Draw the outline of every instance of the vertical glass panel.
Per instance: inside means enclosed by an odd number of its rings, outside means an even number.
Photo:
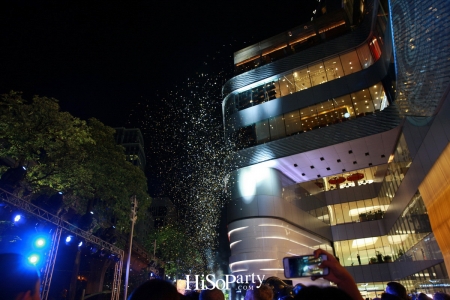
[[[249,90],[239,93],[238,102],[238,109],[241,110],[252,106],[252,94],[251,90]]]
[[[344,70],[345,75],[348,75],[361,70],[361,66],[356,51],[352,51],[352,52],[347,53],[340,56],[341,60]]]
[[[286,134],[284,120],[283,116],[278,116],[269,119],[270,133],[271,140],[274,140],[279,139],[286,136]]]
[[[328,124],[333,124],[335,121],[336,113],[335,115],[334,103],[332,100],[328,100],[328,101],[320,103],[321,104],[316,105],[316,109],[318,114],[318,120],[321,127],[326,126],[330,125]]]
[[[301,109],[300,112],[301,122],[303,130],[304,131],[312,130],[317,124],[316,120],[314,118],[316,117],[316,113],[314,107],[306,107],[308,108]]]
[[[307,68],[301,68],[303,69],[298,69],[293,72],[294,79],[296,90],[296,91],[300,91],[311,87],[311,82],[309,73]]]
[[[341,242],[342,252],[342,257],[340,257],[341,264],[345,266],[350,266],[351,264],[351,250],[348,241],[343,241]]]
[[[296,92],[294,81],[294,77],[292,73],[289,74],[285,75],[284,75],[279,78],[280,89],[281,91],[281,96],[284,96],[289,95],[295,92]]]
[[[341,119],[341,121],[346,121],[347,119],[351,119],[355,117],[355,112],[353,108],[353,106],[350,95],[346,95],[335,99],[335,107],[337,112]]]
[[[342,204],[338,204],[340,205],[337,205],[336,212],[336,222],[337,224],[344,223],[344,214]]]
[[[372,41],[369,42],[369,47],[373,57],[374,57],[375,62],[381,55],[381,50],[380,46],[376,37],[372,37]]]
[[[324,61],[324,65],[326,72],[328,81],[329,80],[330,81],[341,77],[345,75],[344,74],[342,66],[339,58],[338,56]]]
[[[301,121],[299,111],[294,111],[294,112],[286,114],[284,114],[284,118],[286,130],[286,135],[289,136],[298,133],[302,131]]]
[[[256,140],[257,144],[260,144],[265,143],[270,141],[270,136],[268,120],[266,120],[256,123],[255,127],[256,133]]]
[[[319,63],[309,66],[308,68],[310,72],[310,75],[312,86],[320,85],[321,84],[327,82],[327,79],[324,66],[322,62],[319,62]]]
[[[353,105],[355,109],[355,112],[357,116],[363,116],[374,113],[374,108],[368,88],[363,90],[351,94]]]
[[[263,103],[265,100],[265,92],[264,85],[259,85],[261,86],[256,87],[251,90],[252,94],[252,103],[253,105],[257,105]]]
[[[272,81],[265,84],[265,93],[264,102],[269,101],[275,99],[279,97],[279,93],[277,95],[277,88],[278,82],[276,81]],[[279,88],[278,91],[279,92]]]
[[[341,223],[346,223],[350,222],[349,212],[350,210],[350,204],[352,205],[355,203],[343,203],[342,205],[343,219]]]
[[[330,207],[329,205],[330,219],[330,225],[336,225],[336,209],[337,205],[331,205]]]
[[[369,87],[369,90],[373,100],[374,106],[375,111],[378,111],[384,109],[384,107],[382,107],[382,102],[385,97],[384,91],[383,87],[381,83],[376,84],[376,85]]]
[[[361,64],[363,69],[365,69],[372,65],[374,61],[371,54],[370,50],[367,44],[364,44],[364,45],[358,48],[357,49],[357,53]]]
[[[235,146],[237,149],[241,149],[253,146],[255,145],[255,130],[253,125],[251,125],[241,128],[240,128],[233,132],[231,138],[232,141],[235,141]]]
[[[238,101],[239,97],[239,94],[231,94],[227,100],[225,110],[225,117],[227,118],[231,115],[237,111],[237,109],[236,105]]]
[[[356,211],[358,211],[357,203],[355,202],[350,202],[349,205],[349,210],[345,213],[346,217],[346,222],[352,222],[357,220],[358,218],[359,220],[358,214],[353,213]]]

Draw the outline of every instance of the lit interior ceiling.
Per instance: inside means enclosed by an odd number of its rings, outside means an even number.
[[[394,151],[398,137],[400,128],[398,127],[389,131],[358,139],[314,150],[285,157],[271,160],[258,164],[258,166],[263,166],[277,169],[297,183],[309,181],[324,177],[381,165],[387,164],[390,156]],[[374,181],[381,181],[385,173],[385,168],[380,168],[375,175]]]

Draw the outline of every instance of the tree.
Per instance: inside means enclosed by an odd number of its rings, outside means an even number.
[[[0,157],[6,157],[14,159],[16,166],[28,166],[27,178],[28,188],[35,192],[47,188],[51,188],[55,190],[62,190],[72,184],[71,180],[84,176],[80,168],[80,163],[87,156],[82,145],[95,143],[90,136],[86,122],[78,119],[65,112],[60,112],[58,103],[55,99],[35,96],[30,103],[21,98],[21,93],[12,92],[1,96],[0,102]]]
[[[49,197],[42,198],[42,194],[49,196],[58,192],[64,192],[64,206],[74,208],[79,214],[91,217],[90,211],[95,211],[98,226],[94,227],[89,223],[85,229],[97,230],[99,226],[108,227],[114,224],[119,232],[128,232],[130,228],[130,197],[136,195],[139,201],[141,218],[151,202],[147,192],[147,180],[142,170],[126,161],[123,147],[115,144],[114,136],[115,130],[94,119],[86,121],[77,118],[66,112],[61,112],[57,99],[35,96],[30,102],[23,99],[21,93],[11,92],[0,97],[0,158],[12,159],[15,167],[26,167],[27,171],[24,181],[15,188],[14,193],[28,200],[46,205],[45,210],[49,205]],[[90,267],[102,272],[91,272],[90,285],[94,290],[101,291],[104,273],[111,261],[92,257]],[[78,272],[73,273],[70,296],[75,297],[76,276]],[[80,259],[80,249],[73,269],[78,270]]]
[[[160,228],[152,232],[147,238],[144,245],[149,249],[153,247],[156,240],[156,256],[164,262],[165,274],[171,276],[181,276],[184,274],[199,274],[205,269],[201,253],[195,243],[194,239],[186,234],[182,229],[172,224]]]
[[[7,157],[15,161],[15,166],[27,166],[27,172],[25,182],[14,192],[28,199],[35,197],[40,194],[50,194],[61,190],[65,194],[64,199],[66,206],[70,206],[76,209],[82,214],[95,208],[99,213],[100,222],[108,223],[113,216],[117,221],[117,227],[119,231],[127,231],[129,226],[130,197],[134,194],[138,197],[142,213],[148,206],[151,200],[148,195],[145,175],[140,169],[126,161],[123,147],[115,144],[114,137],[114,129],[106,126],[96,119],[91,119],[87,122],[74,117],[66,112],[61,112],[57,99],[35,96],[30,102],[23,99],[21,93],[11,92],[0,97],[0,157]]]

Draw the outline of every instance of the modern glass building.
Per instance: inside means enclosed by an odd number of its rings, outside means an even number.
[[[450,49],[450,7],[445,1],[385,0],[357,0],[334,3],[332,7],[323,5],[321,17],[241,50],[234,54],[235,76],[223,85],[223,108],[225,140],[235,151],[227,158],[232,169],[227,180],[230,199],[227,209],[228,234],[231,252],[229,266],[233,275],[258,274],[283,278],[282,257],[309,254],[319,247],[334,253],[355,278],[364,297],[373,298],[384,290],[386,281],[399,280],[412,292],[450,291],[448,268],[450,264]]]

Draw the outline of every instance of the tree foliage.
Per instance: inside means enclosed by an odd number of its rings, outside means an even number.
[[[201,252],[199,251],[194,239],[186,234],[183,229],[174,224],[171,224],[152,231],[145,241],[145,247],[148,249],[152,249],[156,240],[156,256],[164,262],[165,274],[171,276],[181,276],[184,274],[199,274],[205,270]]]
[[[99,216],[105,221],[113,217],[117,220],[117,228],[121,231],[127,231],[129,226],[130,196],[136,195],[140,204],[140,211],[146,210],[151,200],[147,193],[147,185],[144,173],[137,167],[126,161],[123,147],[115,144],[114,135],[115,130],[94,119],[86,121],[78,119],[67,112],[61,112],[57,99],[35,96],[30,102],[23,99],[21,93],[11,92],[0,97],[0,157],[13,159],[16,166],[27,166],[27,173],[25,182],[16,192],[23,196],[34,197],[39,194],[60,191],[64,192],[65,204],[77,209],[80,213],[84,213],[88,209],[93,209],[100,212]]]

